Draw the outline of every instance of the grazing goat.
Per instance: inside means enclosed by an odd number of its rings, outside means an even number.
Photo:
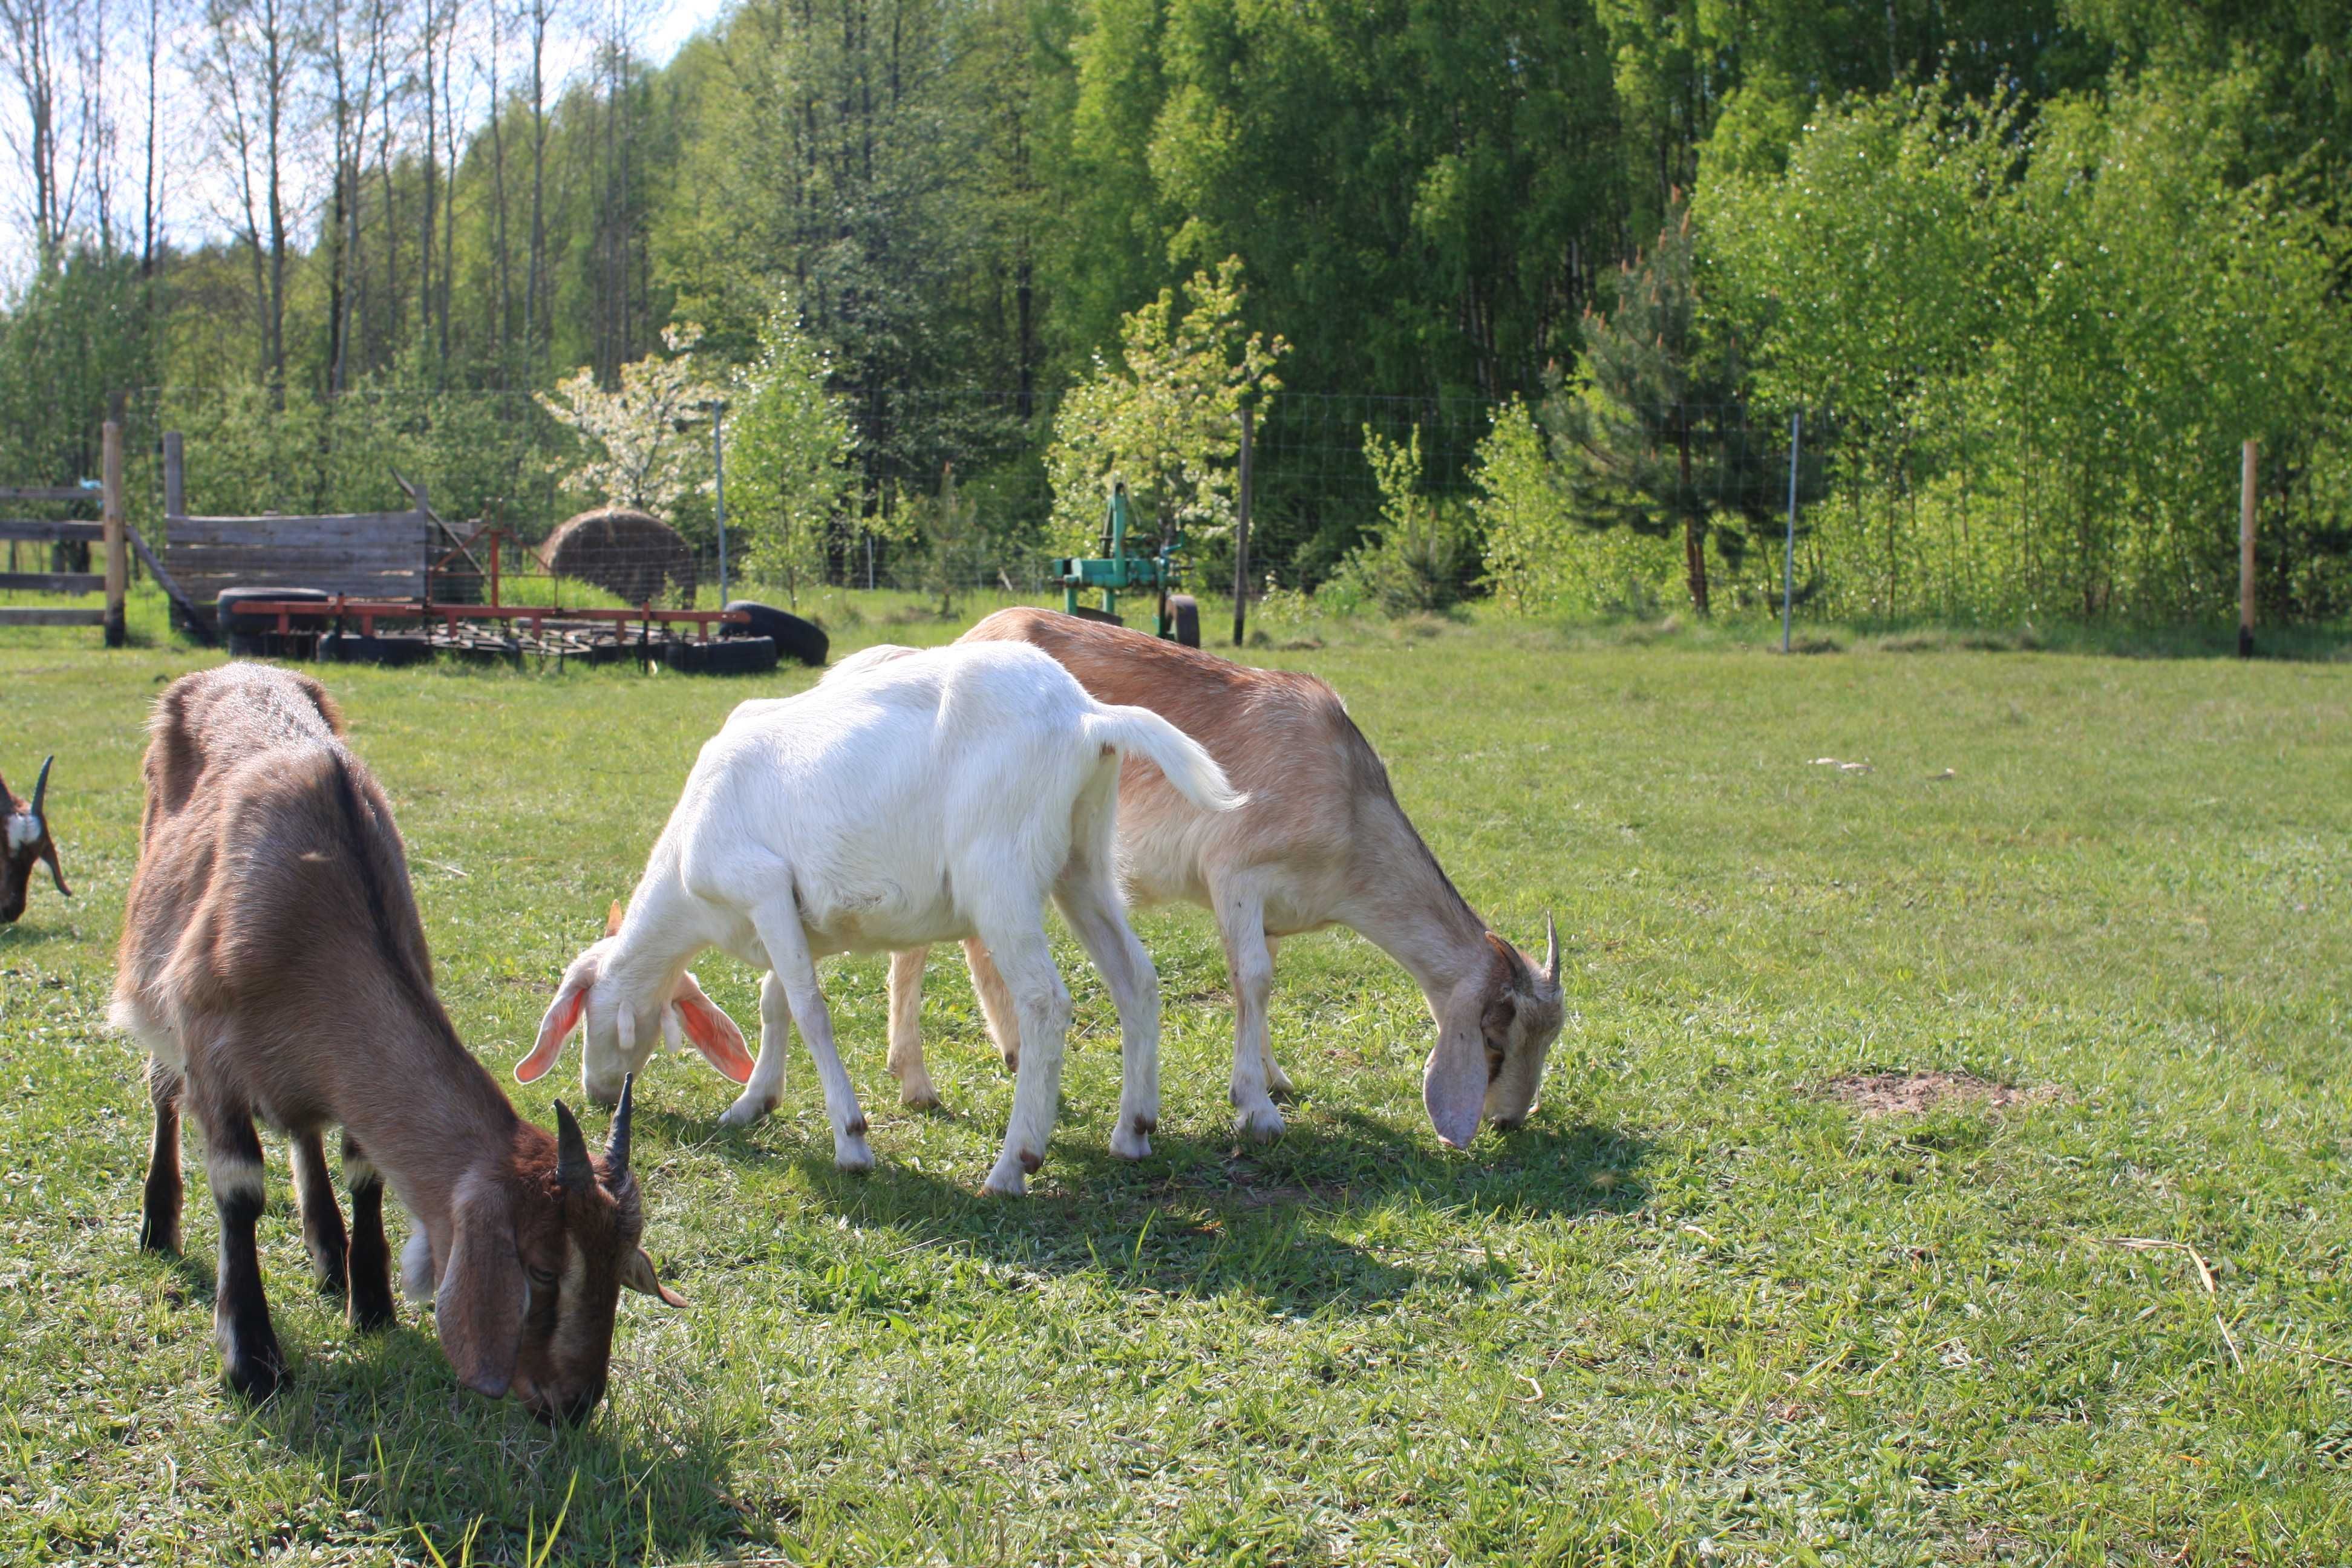
[[[12,923],[21,916],[28,898],[34,866],[44,861],[60,895],[72,896],[63,876],[46,807],[46,791],[54,757],[44,759],[30,804],[10,793],[0,781],[0,806],[5,809],[5,854],[0,854],[0,923]]]
[[[1123,772],[1118,852],[1126,896],[1137,904],[1184,900],[1212,910],[1223,940],[1237,1015],[1231,1097],[1245,1133],[1263,1140],[1279,1136],[1285,1124],[1272,1096],[1292,1088],[1271,1055],[1266,1019],[1277,940],[1338,923],[1356,930],[1397,960],[1419,983],[1439,1032],[1424,1068],[1424,1106],[1441,1141],[1466,1147],[1484,1118],[1508,1131],[1530,1114],[1563,1015],[1557,932],[1548,913],[1543,963],[1491,932],[1456,890],[1394,799],[1383,765],[1328,684],[1305,674],[1252,668],[1135,631],[1030,607],[996,612],[965,634],[959,647],[1004,642],[1032,645],[1055,658],[1096,700],[1155,710],[1205,747],[1248,801],[1240,811],[1215,816],[1198,810],[1144,758],[1129,757]],[[924,952],[899,952],[890,968],[890,1064],[909,1100],[929,1094],[919,1028]],[[984,941],[967,940],[965,948],[991,1036],[1012,1060],[1026,1039]]]
[[[1055,661],[1031,648],[1007,646],[868,651],[798,697],[743,703],[702,750],[617,929],[572,962],[518,1078],[541,1075],[584,1017],[583,1090],[601,1100],[680,1027],[715,1066],[747,1085],[722,1121],[742,1126],[772,1110],[781,1088],[790,1025],[796,1020],[822,1082],[838,1168],[870,1169],[867,1125],[837,1054],[814,960],[836,952],[888,951],[937,941],[977,939],[991,950],[1023,1039],[1009,1130],[984,1190],[1016,1196],[1043,1159],[1055,1114],[1070,1002],[1041,928],[1045,898],[1055,898],[1110,988],[1122,1023],[1123,1084],[1113,1152],[1141,1159],[1157,1121],[1158,984],[1151,963],[1123,917],[1112,858],[1120,755],[1147,757],[1192,809],[1209,815],[1238,804],[1209,754],[1155,713],[1097,703]],[[761,1043],[756,1065],[742,1060],[741,1036],[683,974],[694,953],[715,944],[761,971]]]
[[[342,742],[339,714],[316,681],[259,665],[235,664],[183,678],[163,693],[152,718],[140,858],[129,895],[110,1020],[148,1050],[154,1130],[141,1245],[177,1252],[181,1238],[180,1110],[183,1100],[206,1130],[206,1167],[220,1224],[215,1324],[229,1384],[247,1397],[267,1398],[286,1374],[259,1275],[254,1227],[265,1204],[257,1116],[289,1133],[305,1242],[324,1289],[346,1290],[352,1327],[377,1331],[394,1321],[382,1206],[386,1182],[416,1224],[402,1261],[408,1294],[435,1300],[440,1342],[464,1384],[492,1398],[512,1391],[541,1419],[580,1420],[604,1391],[617,1293],[624,1285],[678,1306],[639,1247],[643,1200],[629,1164],[631,1098],[625,1084],[604,1156],[591,1156],[572,1111],[558,1102],[556,1136],[520,1120],[492,1078],[461,1044],[437,997],[400,838],[383,792]],[[348,1241],[327,1173],[320,1134],[338,1124],[353,1219]]]

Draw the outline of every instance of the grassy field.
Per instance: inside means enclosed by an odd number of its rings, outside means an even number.
[[[641,1086],[637,1163],[649,1186],[648,1246],[694,1309],[624,1306],[612,1398],[588,1429],[561,1434],[460,1392],[415,1312],[383,1342],[355,1342],[310,1289],[279,1165],[263,1247],[295,1382],[259,1410],[225,1394],[210,1334],[211,1212],[194,1159],[184,1262],[134,1250],[145,1107],[136,1057],[101,1024],[136,829],[142,718],[162,682],[213,657],[162,644],[109,656],[84,632],[0,639],[0,764],[20,790],[53,750],[52,812],[77,899],[43,886],[0,942],[0,1555],[11,1561],[533,1561],[561,1515],[552,1562],[675,1562],[761,1554],[809,1562],[2333,1563],[2352,1560],[2352,1342],[2346,989],[2352,957],[2352,668],[1948,650],[1925,638],[1782,661],[1730,639],[1691,646],[1485,624],[1276,636],[1255,658],[1325,674],[1387,757],[1401,797],[1475,907],[1524,943],[1559,911],[1571,1010],[1541,1110],[1524,1131],[1442,1152],[1418,1105],[1429,1020],[1404,973],[1345,932],[1286,943],[1276,987],[1275,1045],[1305,1095],[1280,1145],[1236,1148],[1223,1096],[1231,1023],[1213,927],[1198,910],[1141,917],[1167,994],[1164,1121],[1140,1168],[1107,1157],[1118,1052],[1107,996],[1063,940],[1079,1010],[1058,1139],[1027,1203],[978,1198],[1010,1099],[956,962],[939,957],[926,1018],[949,1115],[902,1113],[884,1068],[881,963],[835,963],[827,984],[881,1164],[868,1178],[837,1175],[813,1075],[797,1062],[777,1117],[744,1134],[714,1126],[733,1089],[688,1057],[657,1062]],[[505,1079],[564,963],[630,885],[697,746],[736,700],[804,686],[803,671],[751,682],[441,668],[327,674],[402,816],[446,995],[463,1034]],[[1964,1090],[1915,1113],[1860,1075],[1936,1073]],[[754,976],[714,954],[700,973],[739,1019],[755,1019]],[[578,1082],[571,1056],[518,1099],[541,1122]],[[876,614],[835,644],[950,636]]]

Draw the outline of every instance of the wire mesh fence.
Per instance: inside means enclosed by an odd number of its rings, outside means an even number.
[[[1542,416],[1482,398],[1282,392],[1256,412],[1249,582],[1409,602],[1436,582],[1438,598],[1491,592],[1530,614],[1778,607],[1786,567],[1800,605],[1843,620],[2189,617],[2223,609],[2235,596],[2238,436],[2219,411],[2209,440],[2068,447],[2015,421],[1920,415],[1886,428],[1805,415],[1793,563],[1782,561],[1790,488],[1788,417],[1727,403],[1606,410],[1557,398]],[[163,433],[182,433],[187,511],[243,516],[379,512],[405,507],[413,485],[437,518],[430,592],[447,600],[553,604],[681,603],[721,590],[720,491],[691,484],[635,535],[615,529],[593,574],[551,560],[551,539],[597,500],[572,487],[583,455],[577,437],[527,393],[366,392],[329,399],[167,387],[127,399],[131,520],[163,548]],[[824,531],[823,584],[929,593],[1047,594],[1053,502],[1045,459],[1055,412],[1048,399],[1009,391],[889,388],[847,401],[856,440],[852,502]],[[2309,620],[2352,609],[2352,429],[2323,419],[2264,458],[2258,502],[2264,613]],[[727,508],[724,569],[729,592],[759,595],[775,579],[772,524],[739,502]],[[898,526],[950,479],[975,520],[952,540]],[[1232,584],[1232,537],[1202,530],[1188,552],[1194,583],[1212,591]],[[708,447],[707,425],[678,438]]]

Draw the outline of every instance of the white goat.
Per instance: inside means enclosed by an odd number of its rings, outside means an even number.
[[[1156,713],[1096,702],[1054,658],[1020,644],[870,650],[798,697],[742,703],[700,753],[618,928],[572,961],[517,1078],[542,1075],[584,1017],[583,1090],[604,1101],[680,1026],[707,1058],[747,1086],[722,1120],[743,1126],[772,1110],[781,1089],[789,1025],[796,1019],[823,1085],[838,1168],[870,1169],[866,1121],[837,1054],[814,961],[830,953],[886,952],[948,940],[985,942],[1020,1020],[1021,1049],[1010,1128],[984,1191],[1018,1195],[1043,1156],[1055,1111],[1070,1003],[1042,931],[1042,904],[1050,893],[1106,980],[1120,1013],[1124,1079],[1111,1151],[1129,1160],[1146,1156],[1157,1119],[1158,982],[1123,913],[1112,853],[1121,755],[1148,759],[1200,810],[1228,810],[1240,801],[1208,752]],[[761,969],[761,1045],[756,1065],[741,1072],[741,1035],[684,974],[688,961],[714,945]]]

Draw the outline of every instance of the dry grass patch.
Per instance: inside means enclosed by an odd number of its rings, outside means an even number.
[[[1946,1105],[1976,1105],[1996,1110],[2046,1101],[2054,1095],[2048,1088],[2026,1089],[1988,1080],[1969,1073],[1892,1072],[1843,1077],[1825,1085],[1824,1093],[1849,1105],[1867,1118],[1920,1114]]]

